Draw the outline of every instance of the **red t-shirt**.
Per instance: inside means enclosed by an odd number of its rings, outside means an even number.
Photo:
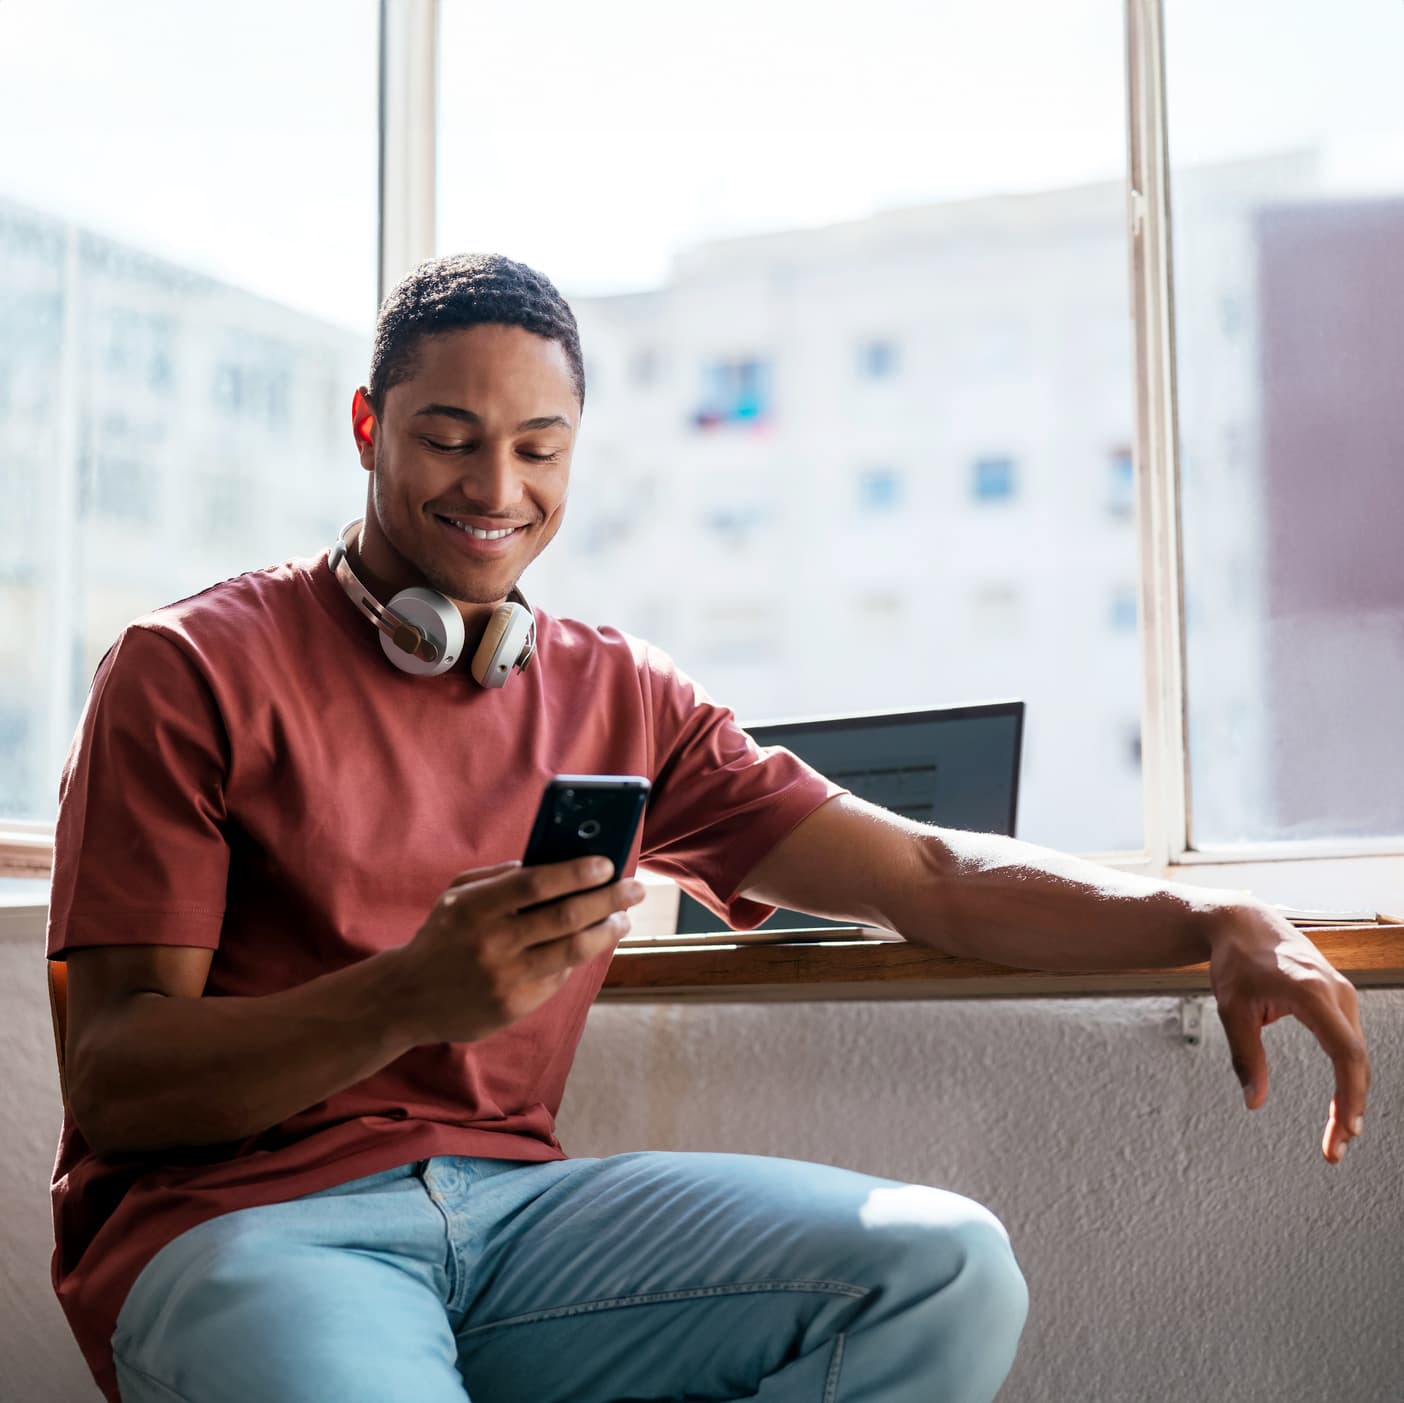
[[[48,935],[50,957],[84,946],[171,944],[214,950],[205,996],[267,995],[409,940],[453,875],[521,854],[545,781],[555,773],[642,773],[654,782],[632,861],[673,877],[740,928],[757,925],[772,909],[735,896],[738,885],[771,847],[839,789],[784,750],[759,751],[733,719],[657,649],[620,632],[537,614],[538,657],[500,691],[480,688],[462,666],[434,679],[399,672],[331,574],[325,553],[236,577],[130,624],[100,663],[61,778]],[[291,1198],[413,1160],[447,1153],[535,1161],[564,1158],[553,1124],[577,1043],[610,961],[607,954],[575,970],[564,988],[529,1016],[475,1043],[422,1045],[360,1082],[243,1142],[153,1155],[98,1158],[66,1115],[53,1180],[56,1292],[100,1386],[117,1398],[108,1345],[123,1298],[144,1264],[175,1235],[219,1213]]]

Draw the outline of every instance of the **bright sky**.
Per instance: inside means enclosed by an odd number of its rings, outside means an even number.
[[[569,294],[639,289],[662,281],[674,250],[709,236],[812,225],[919,202],[1120,177],[1124,164],[1121,5],[1114,0],[1007,0],[1003,5],[921,4],[914,0],[710,0],[705,8],[651,0],[443,0],[439,220],[441,249],[496,249],[539,266]],[[178,0],[0,0],[0,191],[340,324],[367,331],[374,317],[377,5],[371,0],[249,0],[215,9]],[[1397,76],[1404,68],[1404,5],[1398,0],[1173,0],[1170,11],[1172,133],[1177,160],[1199,161],[1320,147],[1332,187],[1353,191],[1404,191],[1404,127]]]

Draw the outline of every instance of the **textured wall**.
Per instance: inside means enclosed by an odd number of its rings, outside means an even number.
[[[1404,1286],[1400,1065],[1404,1057],[1404,992],[1364,996],[1376,1067],[1369,1127],[1344,1164],[1332,1170],[1316,1150],[1331,1086],[1326,1066],[1296,1025],[1267,1030],[1274,1086],[1266,1108],[1244,1112],[1216,1021],[1198,1050],[1180,1043],[1175,1000],[595,1007],[572,1080],[560,1131],[568,1151],[582,1156],[642,1148],[742,1151],[825,1161],[893,1178],[936,1183],[980,1198],[1005,1219],[1032,1289],[1032,1313],[1020,1359],[1000,1403],[1398,1403],[1404,1396],[1404,1349],[1398,1333]],[[0,1288],[0,1403],[91,1403],[96,1397],[49,1289],[47,1186],[59,1116],[39,940],[0,927]]]
[[[0,1138],[0,1352],[0,1403],[102,1403],[54,1298],[49,1277],[52,1234],[48,1189],[62,1116],[42,954],[42,936],[5,923],[6,911],[0,909]]]

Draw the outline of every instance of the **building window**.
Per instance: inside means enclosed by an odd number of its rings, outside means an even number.
[[[761,423],[770,416],[770,363],[759,359],[739,359],[713,362],[704,367],[701,404],[692,418],[695,426],[704,429],[727,423]]]
[[[1012,500],[1016,492],[1014,459],[1006,457],[987,457],[978,459],[974,464],[973,495],[977,501],[986,502]]]
[[[888,340],[874,339],[863,342],[858,349],[858,373],[861,378],[875,380],[892,378],[897,372],[899,360],[897,344]]]
[[[1121,447],[1114,450],[1110,455],[1107,504],[1108,512],[1113,518],[1127,520],[1134,516],[1135,504],[1135,492],[1133,458],[1131,448]]]
[[[1137,625],[1137,594],[1135,585],[1123,584],[1114,591],[1111,601],[1109,618],[1111,630],[1119,632],[1135,632]]]
[[[861,510],[866,513],[878,514],[892,512],[902,505],[905,494],[904,483],[901,475],[896,469],[883,467],[864,470],[858,476],[858,503]]]
[[[705,529],[728,546],[737,547],[745,545],[759,532],[776,524],[779,514],[774,503],[757,500],[737,500],[713,505],[703,513],[702,522]]]

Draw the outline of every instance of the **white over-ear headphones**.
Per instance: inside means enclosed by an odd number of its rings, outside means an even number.
[[[457,662],[464,649],[465,631],[462,616],[451,598],[437,591],[422,587],[406,588],[383,606],[355,575],[348,560],[348,535],[363,523],[360,517],[344,525],[329,555],[329,567],[354,605],[377,626],[383,651],[395,666],[414,675],[433,676],[444,673]],[[501,688],[513,672],[525,670],[535,653],[535,620],[524,596],[515,587],[507,600],[495,609],[470,664],[471,675],[484,687]]]

